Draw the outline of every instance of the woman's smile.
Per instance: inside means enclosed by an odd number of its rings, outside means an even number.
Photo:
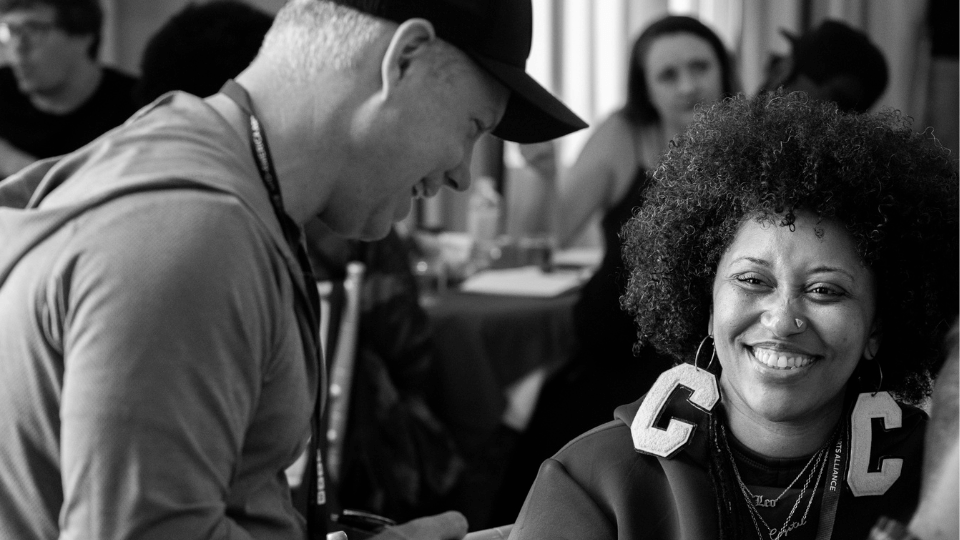
[[[800,353],[757,346],[752,347],[746,347],[746,349],[753,357],[753,359],[766,367],[779,370],[795,370],[807,367],[816,361],[817,357]]]

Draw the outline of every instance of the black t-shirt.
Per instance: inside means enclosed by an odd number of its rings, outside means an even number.
[[[77,109],[62,115],[45,113],[35,108],[26,95],[20,92],[12,70],[9,66],[0,68],[0,137],[19,149],[37,158],[43,158],[61,155],[74,151],[111,129],[121,124],[137,110],[133,97],[135,78],[110,68],[104,68],[101,83],[93,95]]]

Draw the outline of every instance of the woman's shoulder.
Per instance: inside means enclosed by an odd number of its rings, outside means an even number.
[[[662,474],[663,466],[658,457],[640,452],[635,448],[631,431],[631,421],[643,399],[617,408],[615,419],[594,428],[571,440],[552,458],[564,467],[566,473],[575,479],[584,479],[589,483],[606,484],[636,481],[630,477]]]
[[[520,539],[552,537],[569,538],[628,538],[673,539],[678,537],[678,523],[684,523],[683,529],[694,532],[691,537],[715,537],[715,520],[713,494],[706,470],[685,453],[666,459],[639,452],[634,447],[629,422],[629,409],[638,407],[640,402],[618,408],[618,418],[588,431],[570,442],[553,457],[544,462],[515,528]]]
[[[582,434],[568,442],[557,454],[555,458],[562,462],[575,462],[581,459],[593,460],[597,457],[612,457],[620,455],[633,456],[635,452],[632,441],[629,425],[624,424],[621,420],[616,419],[596,427]]]

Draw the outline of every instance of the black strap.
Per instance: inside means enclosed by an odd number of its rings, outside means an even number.
[[[297,259],[306,295],[306,306],[299,310],[307,319],[306,329],[301,325],[302,339],[306,342],[307,358],[312,358],[317,362],[320,375],[316,401],[314,407],[311,436],[308,453],[312,458],[304,478],[307,488],[307,526],[308,538],[312,540],[325,540],[327,529],[326,497],[322,438],[324,431],[321,426],[323,406],[325,399],[325,366],[315,339],[319,331],[319,297],[310,263],[302,239],[301,229],[285,211],[278,179],[265,134],[253,110],[252,102],[248,93],[243,87],[231,79],[223,85],[221,92],[234,101],[248,117],[251,150],[263,183],[286,240]]]
[[[831,451],[831,458],[828,463],[828,474],[824,482],[819,522],[816,540],[829,540],[832,536],[839,500],[845,484],[846,475],[850,454],[849,450],[850,440],[850,419],[846,416],[840,420],[842,427]]]

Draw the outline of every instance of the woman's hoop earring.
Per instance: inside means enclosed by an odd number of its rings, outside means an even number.
[[[872,393],[872,396],[876,396],[881,390],[880,390],[882,385],[883,377],[882,367],[878,361],[874,363],[877,365],[879,372],[879,380],[877,384],[876,390]]]
[[[698,361],[701,350],[703,346],[707,339],[713,339],[713,335],[705,336],[698,347],[695,357],[694,366],[695,368],[700,369],[698,366]],[[713,361],[716,357],[716,350],[714,345],[712,354],[705,371],[708,371]]]

